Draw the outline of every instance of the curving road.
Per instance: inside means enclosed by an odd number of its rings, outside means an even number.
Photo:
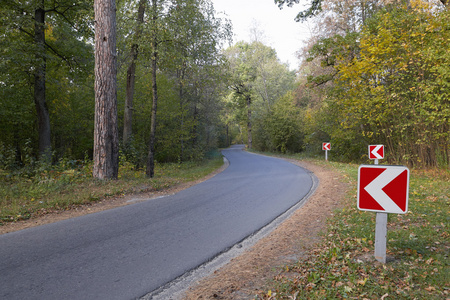
[[[282,160],[253,154],[242,151],[243,146],[234,146],[222,152],[231,164],[226,170],[209,180],[173,195],[29,229],[0,236],[0,299],[135,299],[160,287],[211,259],[257,231],[304,198],[312,187],[312,180],[308,171]]]

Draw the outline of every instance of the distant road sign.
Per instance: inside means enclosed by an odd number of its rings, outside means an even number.
[[[384,159],[384,145],[369,145],[369,159]]]
[[[322,150],[331,150],[331,143],[325,143],[325,141],[322,145]]]
[[[368,211],[403,214],[407,212],[408,204],[409,182],[409,168],[402,166],[390,166],[368,165],[361,165],[358,170],[358,209]]]

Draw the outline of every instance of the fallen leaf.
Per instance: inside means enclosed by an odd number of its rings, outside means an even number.
[[[364,286],[367,281],[367,278],[363,279],[365,280],[361,280],[357,281],[357,284]]]
[[[381,300],[383,300],[390,295],[387,293],[385,294],[381,297]]]
[[[290,299],[295,300],[297,299],[297,296],[299,292],[298,290],[293,296],[289,296]]]

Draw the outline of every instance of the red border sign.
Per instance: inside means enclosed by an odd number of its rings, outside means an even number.
[[[409,178],[409,168],[401,166],[361,165],[358,170],[358,209],[368,211],[403,214],[407,212],[408,208]]]
[[[369,155],[369,159],[384,159],[384,145],[369,145],[368,149]]]

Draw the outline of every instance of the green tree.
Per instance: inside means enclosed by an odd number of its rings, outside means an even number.
[[[152,78],[152,104],[151,119],[150,132],[149,147],[146,168],[146,175],[151,178],[154,176],[155,160],[155,144],[157,120],[156,119],[157,114],[158,96],[157,76],[158,68],[158,63],[160,51],[159,52],[160,45],[164,39],[166,31],[164,28],[164,23],[162,17],[165,1],[152,0],[149,14],[150,18],[148,31],[150,63]]]
[[[320,139],[332,139],[335,156],[348,160],[364,160],[367,143],[385,144],[389,150],[387,156],[391,162],[422,166],[426,165],[447,164],[448,158],[448,137],[445,133],[447,120],[446,95],[442,88],[445,84],[448,66],[441,42],[445,37],[445,14],[449,11],[437,3],[432,4],[422,1],[391,1],[387,4],[382,1],[356,1],[346,2],[331,0],[323,0],[323,12],[319,23],[324,29],[314,38],[306,52],[308,57],[303,64],[303,73],[308,79],[297,92],[298,101],[304,107],[306,119],[306,142],[319,145]],[[443,122],[431,123],[437,118]],[[346,26],[355,22],[358,26]]]
[[[17,127],[12,135],[13,142],[5,141],[11,145],[15,145],[18,160],[20,163],[22,147],[26,140],[31,140],[39,155],[44,157],[46,161],[50,160],[56,136],[50,129],[53,125],[51,116],[52,104],[57,102],[56,98],[49,99],[48,94],[48,82],[58,82],[61,78],[48,78],[48,72],[72,79],[80,72],[84,72],[89,64],[87,57],[90,47],[84,44],[90,33],[89,24],[92,8],[89,1],[30,1],[26,2],[7,0],[2,3],[0,9],[1,21],[1,40],[3,52],[1,68],[3,76],[2,81],[5,85],[7,93],[4,103],[12,101],[18,104],[26,100],[34,102],[34,116],[37,120],[35,129],[26,129],[21,124],[30,119],[22,114],[24,121],[18,120],[4,120],[10,126]],[[23,105],[8,105],[14,112],[30,106],[23,102]],[[54,68],[61,67],[70,69],[70,73],[54,72]],[[27,108],[24,113],[31,113]],[[27,91],[33,90],[32,95]]]
[[[133,41],[130,47],[130,54],[129,52],[130,60],[129,65],[127,70],[126,85],[126,95],[124,109],[123,132],[123,144],[128,146],[129,140],[133,134],[132,125],[133,123],[132,118],[134,109],[133,104],[135,89],[135,80],[136,66],[139,50],[139,41],[142,34],[142,28],[144,21],[144,17],[146,5],[147,0],[140,0],[138,4],[136,21],[134,25],[135,29],[132,34],[133,34]]]
[[[272,149],[284,153],[288,151],[295,152],[302,150],[303,146],[303,138],[304,130],[302,127],[303,119],[300,108],[296,106],[293,94],[293,92],[289,92],[281,98],[274,104],[272,112],[266,116],[265,125],[272,147]]]
[[[127,43],[125,39],[118,40],[123,62],[129,64],[132,59],[129,48],[135,45],[139,50],[139,58],[135,62],[136,73],[135,80],[137,85],[135,94],[136,106],[133,102],[133,127],[133,139],[129,145],[125,145],[124,155],[135,160],[136,165],[140,165],[142,143],[147,143],[147,158],[145,163],[147,176],[152,177],[155,161],[179,161],[199,157],[213,144],[212,134],[211,130],[205,130],[207,122],[212,122],[208,128],[216,127],[220,106],[216,105],[220,96],[221,81],[220,73],[223,63],[219,50],[221,42],[230,35],[228,26],[214,16],[213,6],[209,0],[197,1],[188,1],[168,0],[166,1],[152,1],[146,9],[142,30],[137,38],[135,17],[139,12],[138,5],[124,5],[124,9],[119,16],[125,26],[122,27],[123,37],[134,36],[133,43]],[[129,73],[125,75],[125,70],[120,70],[119,77],[125,76],[129,78]],[[128,112],[124,112],[124,131],[126,126]],[[147,138],[143,138],[143,129],[150,133]],[[151,113],[146,104],[151,97]],[[125,99],[126,95],[119,91],[119,98]],[[202,117],[210,112],[209,118]],[[123,103],[125,109],[130,103]],[[179,105],[174,105],[175,98]],[[211,93],[211,88],[216,90]],[[141,122],[151,123],[146,125]]]
[[[231,93],[230,98],[234,99],[235,113],[235,119],[242,127],[247,127],[247,133],[248,147],[251,148],[253,143],[253,135],[252,130],[255,123],[257,123],[255,140],[258,140],[258,148],[264,148],[273,149],[266,143],[269,141],[267,127],[264,123],[272,112],[272,109],[278,99],[292,89],[295,78],[294,72],[290,72],[286,65],[280,63],[277,57],[275,50],[262,44],[261,42],[256,41],[251,43],[240,42],[226,50],[226,54],[230,64],[230,83]]]
[[[338,66],[340,83],[345,86],[341,91],[339,98],[344,107],[342,125],[347,127],[357,125],[362,129],[362,134],[370,138],[384,141],[387,146],[391,162],[405,162],[410,165],[435,166],[440,160],[448,164],[450,99],[448,91],[448,76],[449,56],[443,49],[445,40],[448,39],[448,9],[437,13],[426,2],[414,1],[411,5],[384,11],[363,32],[360,43],[361,47],[361,57]]]
[[[256,66],[252,62],[252,52],[250,43],[240,42],[234,46],[227,49],[226,52],[230,66],[231,80],[230,78],[232,92],[235,94],[234,99],[236,100],[237,106],[240,110],[246,109],[247,144],[248,148],[252,149],[252,101],[255,95],[253,86],[257,77],[257,73]]]
[[[229,23],[216,18],[214,14],[214,9],[210,1],[203,1],[191,0],[179,2],[169,13],[175,21],[171,22],[171,30],[175,33],[172,41],[162,45],[165,54],[163,58],[166,71],[176,82],[179,105],[176,113],[179,125],[177,131],[179,142],[177,147],[171,148],[178,151],[178,160],[182,161],[188,158],[195,157],[194,152],[201,156],[204,151],[212,147],[214,143],[212,138],[215,134],[206,128],[214,128],[217,124],[217,118],[220,108],[217,104],[223,87],[224,81],[223,71],[224,67],[224,59],[219,50],[224,42],[231,39],[231,31]],[[200,139],[206,134],[206,139]],[[210,117],[204,118],[205,114]]]

